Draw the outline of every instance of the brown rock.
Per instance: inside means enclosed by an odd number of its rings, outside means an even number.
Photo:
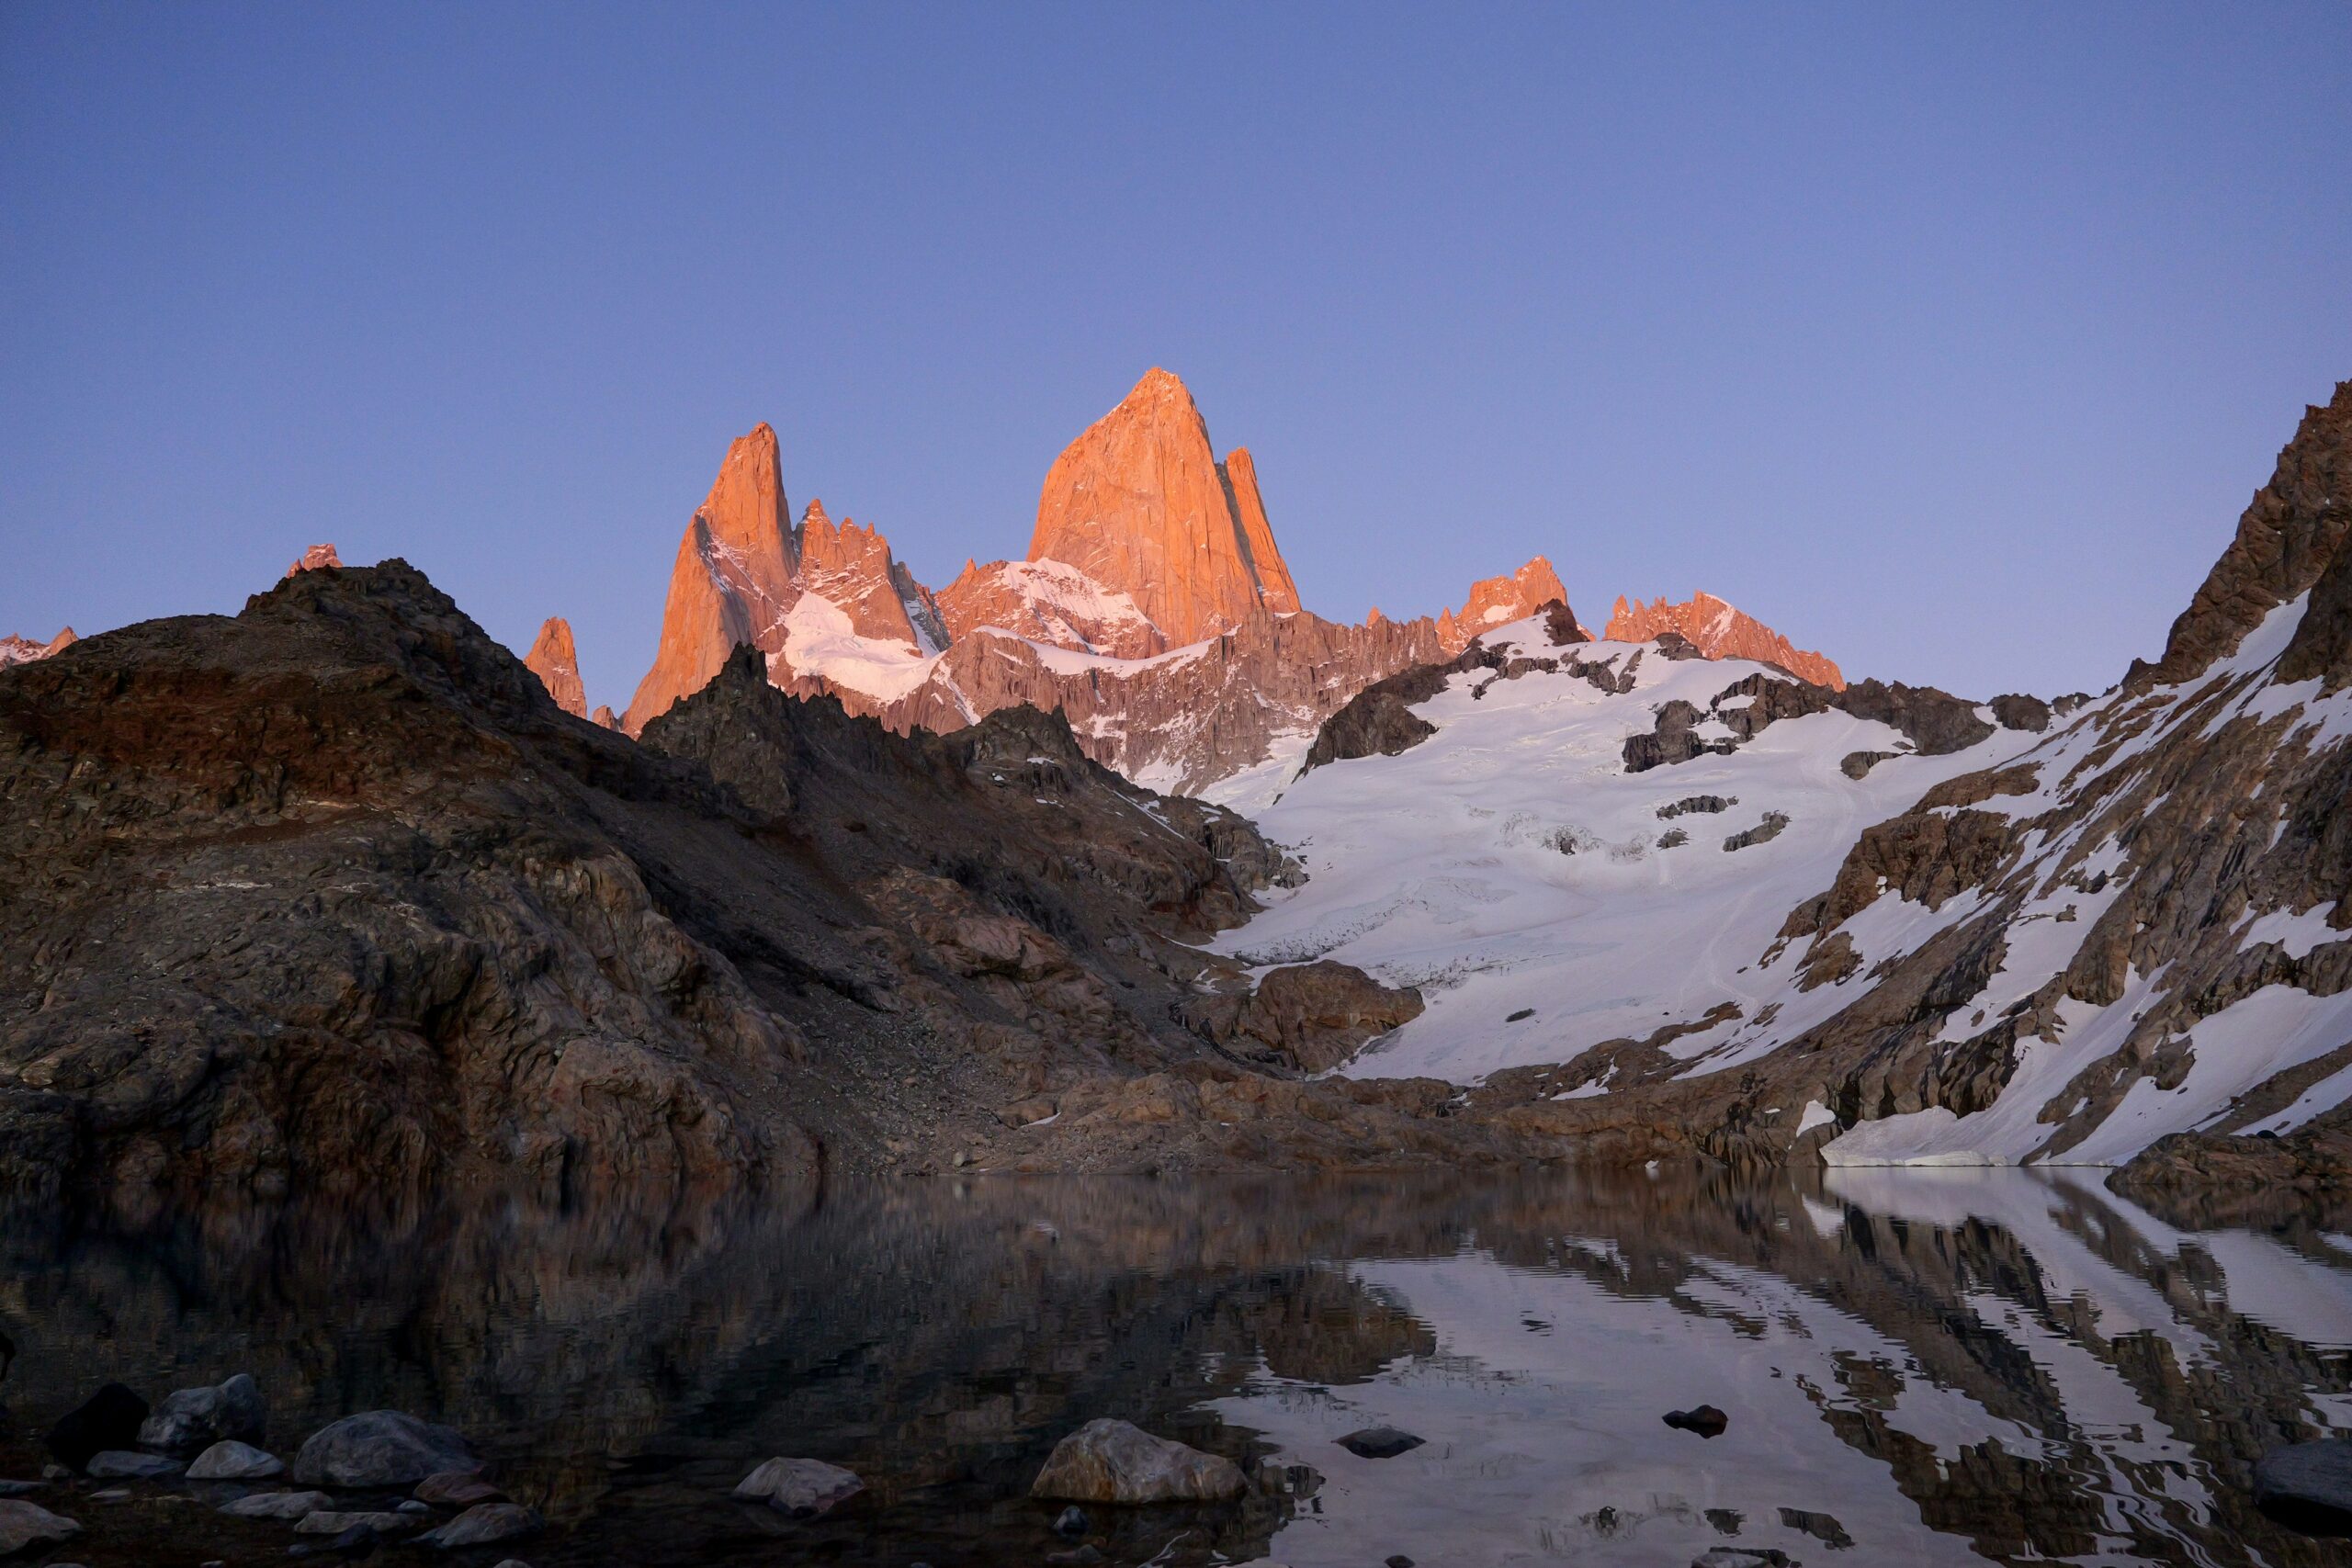
[[[1661,597],[1645,605],[1619,597],[1603,637],[1606,641],[1646,642],[1668,632],[1679,634],[1710,659],[1740,658],[1773,665],[1805,681],[1841,691],[1846,683],[1837,664],[1821,654],[1795,648],[1785,637],[1710,593],[1698,592],[1690,600],[1677,604]]]
[[[1240,1496],[1247,1489],[1247,1479],[1231,1461],[1149,1435],[1124,1420],[1096,1418],[1057,1443],[1031,1489],[1032,1497],[1071,1502],[1131,1505],[1187,1501],[1226,1501]]]
[[[565,619],[552,616],[544,623],[525,661],[560,707],[578,717],[588,716],[584,690],[577,670],[577,658],[571,629]]]
[[[311,545],[302,556],[289,565],[283,575],[288,577],[303,571],[342,568],[334,545],[327,543]]]

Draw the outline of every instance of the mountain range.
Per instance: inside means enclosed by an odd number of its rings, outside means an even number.
[[[347,569],[322,546],[238,615],[151,621],[8,663],[0,682],[0,1185],[129,1190],[418,1183],[457,1173],[698,1182],[837,1168],[1172,1169],[1692,1156],[1739,1164],[2079,1163],[2126,1168],[2120,1181],[2352,1193],[2352,381],[2307,413],[2159,656],[2098,695],[1966,697],[1847,674],[1713,598],[1618,605],[1596,635],[1540,558],[1433,620],[1329,622],[1302,608],[1246,450],[1218,457],[1182,384],[1156,370],[1053,464],[1026,559],[972,565],[933,593],[868,528],[786,504],[774,431],[738,439],[679,544],[658,656],[624,716],[586,711],[570,626],[551,619],[519,660],[404,563]]]

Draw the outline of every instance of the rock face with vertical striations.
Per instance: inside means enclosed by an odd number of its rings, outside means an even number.
[[[584,688],[577,670],[577,656],[571,628],[563,617],[550,617],[544,623],[525,661],[555,700],[559,707],[577,716],[585,717],[588,712]]]
[[[1660,597],[1646,604],[1619,597],[1603,637],[1608,641],[1645,642],[1669,631],[1681,636],[1709,659],[1747,659],[1776,666],[1804,680],[1838,691],[1847,684],[1837,664],[1822,654],[1795,648],[1787,637],[1713,595],[1702,592],[1678,604]]]
[[[1028,558],[1066,562],[1110,591],[1125,593],[1175,647],[1229,631],[1260,612],[1296,608],[1296,590],[1266,527],[1252,466],[1244,453],[1237,479],[1215,459],[1204,421],[1181,379],[1155,367],[1121,402],[1063,451],[1046,477]]]
[[[711,490],[683,534],[672,573],[656,659],[628,708],[623,726],[631,734],[715,676],[734,647],[744,643],[771,650],[779,646],[786,618],[798,596],[797,555],[782,482],[776,433],[764,422],[731,445]]]

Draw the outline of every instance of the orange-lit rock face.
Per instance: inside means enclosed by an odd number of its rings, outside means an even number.
[[[1080,651],[1124,659],[1142,659],[1165,650],[1169,642],[1127,595],[1103,587],[1077,568],[1057,560],[968,563],[936,599],[950,637],[958,643],[985,627],[998,628],[1026,638]]]
[[[617,730],[621,728],[621,721],[608,705],[598,705],[591,716],[591,721],[607,729]]]
[[[588,710],[583,685],[577,671],[577,658],[572,631],[565,618],[552,616],[544,623],[525,661],[549,693],[560,707],[575,716],[586,717]]]
[[[706,685],[740,642],[775,651],[785,637],[785,619],[797,597],[795,558],[775,431],[763,423],[731,445],[713,487],[684,533],[673,569],[656,660],[638,689],[622,722],[631,735],[680,698]]]
[[[1478,635],[1530,616],[1547,602],[1567,603],[1566,589],[1547,558],[1535,557],[1512,574],[1475,581],[1463,611],[1443,613],[1439,619],[1439,637],[1448,652],[1458,652]]]
[[[833,525],[819,501],[810,501],[798,529],[799,586],[802,592],[823,596],[844,613],[857,636],[902,643],[935,653],[945,642],[934,626],[922,628],[929,636],[918,636],[917,621],[933,604],[930,594],[894,561],[888,541],[878,532],[847,520]]]
[[[1776,665],[1804,680],[1839,691],[1847,685],[1837,664],[1820,653],[1796,649],[1785,637],[1710,593],[1698,592],[1689,601],[1674,604],[1662,596],[1646,605],[1619,597],[1603,637],[1610,641],[1642,642],[1671,630],[1687,639],[1709,658],[1742,658]]]
[[[1296,606],[1296,592],[1264,525],[1253,468],[1245,458],[1230,496],[1201,415],[1181,379],[1155,367],[1120,404],[1065,449],[1046,477],[1028,558],[1066,562],[1110,592],[1126,594],[1173,647],[1227,631],[1261,610]],[[1238,513],[1245,483],[1263,544],[1254,542]]]
[[[311,545],[300,558],[289,564],[284,575],[290,578],[299,572],[331,568],[340,569],[342,564],[333,543]]]
[[[36,660],[53,656],[78,639],[71,627],[66,626],[46,644],[16,635],[0,637],[0,667]]]
[[[1259,489],[1253,459],[1247,448],[1235,447],[1218,468],[1253,570],[1259,580],[1264,607],[1274,614],[1295,614],[1302,608],[1295,583],[1276,547]]]

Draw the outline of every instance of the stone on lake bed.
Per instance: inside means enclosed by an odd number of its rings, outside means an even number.
[[[266,1480],[285,1473],[285,1462],[266,1451],[239,1440],[226,1439],[206,1448],[187,1468],[187,1476],[192,1480]]]
[[[379,1410],[347,1416],[321,1429],[303,1443],[293,1464],[294,1478],[306,1484],[361,1488],[413,1485],[435,1473],[477,1472],[481,1468],[459,1434],[450,1427],[430,1424],[398,1411]]]
[[[422,1543],[444,1550],[493,1543],[520,1538],[544,1529],[544,1520],[535,1510],[510,1503],[492,1503],[474,1506],[438,1529],[418,1538]]]
[[[267,1408],[254,1378],[239,1372],[216,1386],[179,1390],[168,1395],[141,1427],[138,1440],[142,1446],[169,1452],[192,1453],[226,1438],[256,1444],[265,1439]]]
[[[311,1514],[329,1509],[334,1499],[324,1491],[280,1491],[254,1494],[222,1505],[218,1511],[233,1517],[286,1520],[298,1520]]]
[[[826,1513],[863,1489],[862,1481],[851,1471],[811,1459],[777,1457],[762,1463],[735,1488],[732,1495],[741,1500],[764,1502],[774,1508],[797,1517],[813,1517]]]
[[[322,1509],[304,1515],[295,1527],[297,1534],[339,1536],[352,1529],[365,1528],[387,1534],[413,1529],[415,1522],[411,1517],[390,1511],[343,1511]]]
[[[2311,1534],[2352,1535],[2352,1438],[2336,1438],[2274,1448],[2264,1454],[2254,1468],[2253,1491],[2256,1506],[2280,1522]]]
[[[1385,1459],[1397,1456],[1423,1445],[1425,1439],[1394,1427],[1380,1426],[1359,1430],[1336,1438],[1337,1443],[1361,1457],[1370,1459]]]
[[[444,1472],[426,1476],[416,1486],[413,1495],[415,1500],[427,1504],[464,1508],[477,1504],[509,1500],[499,1488],[472,1472]]]
[[[1247,1489],[1246,1478],[1231,1461],[1150,1435],[1123,1419],[1097,1418],[1058,1442],[1032,1487],[1032,1497],[1069,1501],[1131,1505],[1182,1501],[1227,1501],[1240,1496]]]
[[[1778,1549],[1716,1547],[1702,1553],[1691,1562],[1691,1568],[1795,1568],[1788,1555]]]
[[[1661,1417],[1667,1426],[1695,1433],[1707,1439],[1720,1435],[1727,1429],[1728,1420],[1726,1415],[1717,1407],[1703,1404],[1686,1411],[1670,1411]]]
[[[92,1455],[85,1465],[85,1473],[96,1479],[157,1479],[180,1475],[184,1468],[180,1461],[162,1455],[113,1449]]]
[[[32,1503],[17,1499],[0,1499],[0,1555],[9,1555],[36,1546],[62,1541],[82,1530],[78,1521],[53,1513]]]

